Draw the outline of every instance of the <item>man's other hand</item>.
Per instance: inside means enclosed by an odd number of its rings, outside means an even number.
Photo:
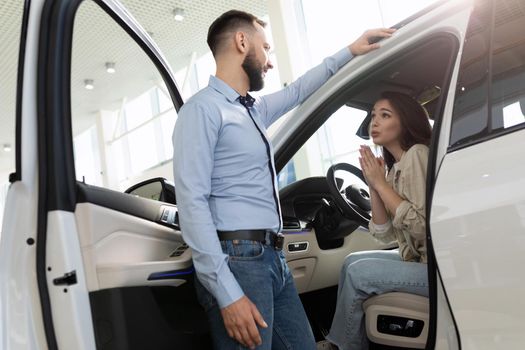
[[[266,329],[268,326],[259,312],[256,306],[245,296],[243,297],[230,305],[221,309],[221,312],[228,335],[244,346],[253,349],[257,346],[262,345],[262,340],[257,325]]]

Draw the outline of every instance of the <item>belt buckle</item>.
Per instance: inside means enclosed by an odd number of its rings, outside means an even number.
[[[274,237],[273,246],[275,250],[280,251],[283,249],[284,243],[284,235],[280,234],[276,234]]]

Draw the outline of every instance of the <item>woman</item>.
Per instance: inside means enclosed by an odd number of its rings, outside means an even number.
[[[397,241],[400,249],[389,251],[374,251],[355,253],[348,256],[345,261],[340,275],[337,306],[330,333],[326,338],[341,349],[368,349],[368,342],[364,326],[362,302],[374,295],[395,291],[412,293],[427,296],[428,292],[425,216],[425,190],[428,149],[432,132],[427,113],[419,103],[407,95],[395,92],[385,92],[375,104],[371,116],[370,134],[375,144],[382,147],[383,158],[376,158],[368,146],[362,146],[360,150],[360,163],[365,178],[370,188],[372,215],[369,228],[372,235],[383,242]]]

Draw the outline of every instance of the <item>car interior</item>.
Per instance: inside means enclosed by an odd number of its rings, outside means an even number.
[[[315,232],[315,242],[308,241],[310,246],[319,247],[320,252],[315,255],[316,264],[322,264],[323,252],[336,252],[342,248],[346,253],[339,257],[332,256],[330,269],[334,272],[329,285],[320,284],[332,274],[325,269],[319,271],[314,264],[309,286],[301,296],[316,335],[319,339],[328,332],[335,309],[337,278],[345,256],[353,252],[370,249],[389,249],[393,247],[368,246],[364,239],[358,239],[362,233],[366,234],[367,221],[371,218],[366,216],[370,209],[366,184],[362,181],[360,171],[355,164],[339,164],[333,166],[325,177],[303,179],[281,190],[281,201],[284,213],[289,219],[295,217],[303,224],[303,231],[309,227]],[[426,109],[432,125],[442,111],[444,104],[441,91],[447,88],[449,72],[457,47],[457,41],[449,36],[437,36],[431,40],[406,50],[391,62],[369,75],[363,80],[351,85],[322,110],[312,113],[321,120],[314,124],[318,125],[330,117],[330,113],[343,104],[370,111],[382,91],[397,91],[405,93],[417,99]],[[428,298],[404,293],[389,293],[369,299],[364,306],[366,317],[366,329],[372,348],[425,348],[428,330],[429,304]],[[369,139],[368,128],[371,119],[369,114],[356,132],[362,139]],[[354,182],[346,183],[347,177],[334,177],[334,172],[343,168],[354,174]],[[287,254],[291,269],[300,261],[291,253]],[[303,278],[306,267],[297,275]],[[397,330],[396,325],[402,325],[402,330]],[[294,236],[293,243],[300,237]]]
[[[179,225],[174,184],[166,179],[171,179],[171,165],[162,177],[153,177],[132,185],[124,193],[88,184],[84,181],[77,181],[77,202],[75,212],[98,349],[170,349],[175,344],[185,349],[212,349],[206,317],[195,296],[191,249],[184,243]],[[369,234],[370,207],[368,189],[357,164],[334,164],[325,176],[311,177],[294,182],[280,190],[285,240],[283,248],[316,339],[322,340],[330,328],[335,307],[340,269],[346,257],[353,252],[381,249],[394,249],[396,245],[380,243]],[[291,137],[288,145],[275,157],[278,169],[288,162],[301,147],[337,109],[345,105],[369,112],[382,91],[389,90],[407,93],[417,99],[427,110],[431,120],[438,118],[444,106],[442,93],[447,87],[452,58],[457,50],[458,43],[452,36],[439,35],[417,45],[403,49],[386,63],[375,68],[339,91],[311,115],[298,137]],[[403,293],[390,293],[371,298],[365,303],[367,332],[372,348],[424,348],[428,330],[428,299]],[[103,101],[107,110],[118,106],[118,101],[102,88],[89,100],[73,93],[76,111],[88,110]],[[359,128],[348,132],[368,139],[368,115]],[[87,117],[78,112],[83,117],[73,121],[73,130],[85,128]],[[85,50],[73,48],[73,77],[85,68],[75,63],[75,50]],[[145,57],[143,65],[152,64]],[[150,79],[145,73],[144,82]],[[83,90],[74,84],[73,89]],[[90,15],[91,21],[98,19]],[[124,36],[121,41],[130,40]]]

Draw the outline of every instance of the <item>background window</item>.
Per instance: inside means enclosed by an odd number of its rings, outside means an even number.
[[[215,62],[206,41],[208,29],[212,22],[223,13],[232,9],[239,9],[253,14],[268,23],[266,32],[269,40],[273,45],[271,23],[271,19],[268,15],[268,1],[258,0],[202,1],[183,1],[179,2],[159,1],[153,1],[121,0],[122,3],[147,31],[160,48],[175,73],[176,82],[185,101],[198,91],[208,85],[209,76],[215,74]],[[278,67],[275,67],[267,76],[264,90],[258,93],[264,94],[275,91],[281,87]],[[184,12],[184,17],[182,21],[175,20],[172,14],[175,7],[183,8]],[[271,55],[272,63],[277,64],[275,57]]]
[[[460,71],[456,88],[450,145],[458,145],[483,136],[487,134],[488,114],[488,99],[487,92],[489,80],[490,25],[491,15],[491,1],[479,1],[471,15],[464,45],[460,67]]]
[[[343,105],[334,113],[327,120],[309,139],[294,156],[278,175],[278,184],[280,188],[284,187],[296,181],[315,176],[325,176],[330,166],[341,162],[348,163],[360,168],[358,159],[360,145],[366,144],[372,146],[373,144],[371,140],[364,140],[356,135],[357,130],[367,115],[367,111]],[[375,151],[375,147],[371,148]]]
[[[138,45],[92,1],[86,1],[80,6],[75,23],[73,43],[72,74],[72,108],[77,180],[121,191],[147,178],[158,177],[172,178],[172,134],[177,115],[170,97],[162,80],[154,65]],[[232,5],[228,3],[197,4],[185,6],[184,22],[173,21],[171,5],[165,2],[147,2],[147,6],[141,2],[124,0],[123,2],[159,45],[171,66],[180,92],[185,100],[208,85],[209,76],[215,73],[215,63],[206,43],[207,28],[218,15],[230,9]],[[281,87],[275,56],[271,51],[270,56],[276,68],[268,75],[264,89],[257,94],[273,92]],[[269,22],[265,2],[250,0],[241,7]],[[87,142],[86,130],[94,133],[93,142]],[[109,63],[115,69],[110,73],[106,68]],[[93,158],[87,153],[98,153]],[[267,33],[272,34],[269,25]]]
[[[314,0],[301,0],[306,29],[304,45],[308,45],[312,63],[319,62],[327,56],[332,54],[349,44],[352,38],[357,38],[364,30],[372,28],[393,26],[409,16],[437,1],[435,0],[386,0],[368,1]]]
[[[148,121],[152,118],[154,114],[158,113],[158,104],[155,104],[152,100],[157,96],[152,93],[154,91],[150,90],[137,97],[132,100],[126,102],[124,106],[124,113],[126,130],[131,130],[139,126]],[[154,108],[156,109],[154,112]]]
[[[93,126],[81,133],[74,138],[75,163],[78,180],[91,184],[99,186],[103,186],[102,179],[102,175],[101,164],[98,149],[98,138],[95,126]]]
[[[450,146],[458,146],[475,141],[492,134],[516,127],[522,127],[525,123],[525,44],[521,38],[525,29],[525,10],[520,0],[509,0],[507,1],[477,1],[470,20],[464,47],[456,93],[450,142]]]
[[[516,0],[495,2],[494,32],[492,46],[491,92],[492,110],[492,130],[512,128],[517,125],[525,123],[525,42],[522,37],[525,32],[525,8],[522,1]]]
[[[14,0],[4,0],[0,2],[0,116],[0,223],[0,230],[2,225],[5,201],[9,184],[9,174],[15,172],[15,131],[16,109],[16,100],[17,78],[20,40],[24,1]]]
[[[72,121],[74,141],[76,177],[80,181],[121,191],[138,182],[144,177],[154,177],[147,174],[172,156],[171,133],[175,124],[177,114],[162,78],[154,64],[133,39],[99,7],[93,1],[85,1],[80,6],[76,17],[74,30],[71,73]],[[112,66],[114,70],[107,70],[108,64]],[[169,178],[170,171],[165,176]],[[102,36],[106,40],[99,40]]]

